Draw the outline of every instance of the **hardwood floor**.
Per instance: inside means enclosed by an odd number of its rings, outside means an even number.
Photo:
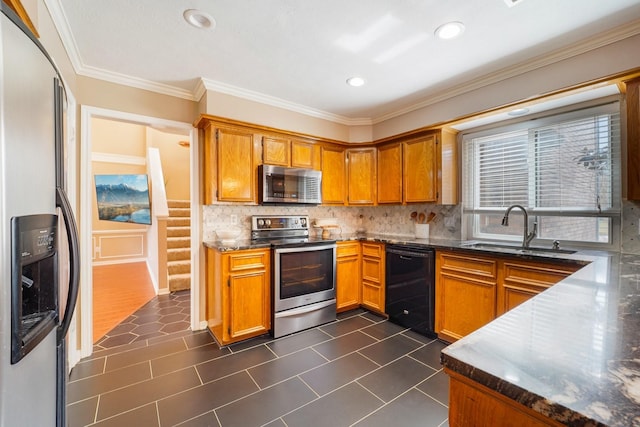
[[[98,266],[93,267],[93,338],[95,343],[108,332],[149,301],[156,295],[145,262],[138,263],[132,263]]]

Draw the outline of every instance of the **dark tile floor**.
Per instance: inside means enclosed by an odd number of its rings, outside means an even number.
[[[176,332],[157,334],[163,328],[139,335],[124,345],[112,346],[99,343],[91,357],[84,359],[73,369],[68,387],[68,426],[243,426],[332,426],[447,426],[448,379],[441,369],[439,358],[443,343],[428,339],[363,310],[340,314],[338,321],[275,340],[267,336],[220,348],[207,331],[193,332],[179,327]],[[158,311],[154,323],[176,323],[160,311],[170,306],[166,301],[184,305],[184,295],[175,295],[170,298],[158,298],[142,308],[125,323],[138,324],[133,320],[148,317],[153,309]],[[115,343],[120,335],[132,332],[119,326],[108,337]]]
[[[144,341],[151,338],[166,336],[173,333],[187,331],[190,327],[190,290],[158,296],[154,298],[98,340],[94,346],[94,351],[102,350],[117,347],[139,341]]]

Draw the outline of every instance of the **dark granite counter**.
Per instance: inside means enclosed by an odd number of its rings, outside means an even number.
[[[252,249],[256,249],[269,248],[271,245],[267,242],[256,242],[249,239],[239,239],[231,243],[227,243],[219,240],[203,241],[204,246],[211,249],[215,249],[222,252]]]
[[[534,259],[542,259],[585,263],[585,267],[546,291],[510,311],[487,325],[448,347],[441,353],[444,366],[561,423],[576,426],[640,427],[640,256],[590,251],[579,251],[573,254],[548,252],[523,251],[519,248],[472,247],[469,242],[438,239],[416,239],[412,237],[368,234],[364,236],[331,237],[339,241],[354,240],[379,242],[389,244],[419,244],[438,249],[457,250]],[[205,246],[222,251],[263,248],[269,244],[240,240],[230,246],[217,242],[204,242]]]
[[[591,264],[537,296],[515,308],[482,328],[446,348],[441,355],[444,366],[559,422],[574,426],[640,426],[640,256],[630,255],[598,256]]]

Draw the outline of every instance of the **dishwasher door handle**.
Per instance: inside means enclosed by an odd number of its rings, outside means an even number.
[[[406,256],[402,255],[399,256],[400,259],[409,260],[413,260],[413,257]]]

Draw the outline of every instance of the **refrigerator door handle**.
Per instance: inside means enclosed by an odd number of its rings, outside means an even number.
[[[78,233],[71,206],[67,197],[62,188],[56,187],[56,204],[61,210],[66,227],[70,256],[70,271],[68,295],[64,317],[61,321],[57,331],[57,339],[60,343],[67,334],[75,308],[79,290],[80,258],[79,254]]]

